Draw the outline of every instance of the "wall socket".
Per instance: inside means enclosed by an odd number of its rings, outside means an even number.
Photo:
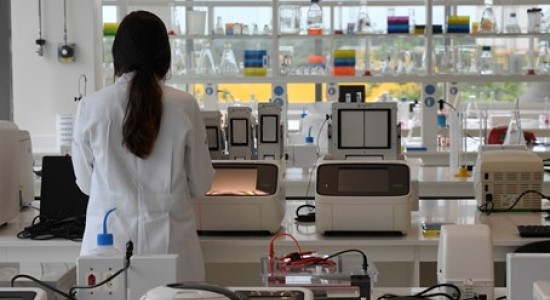
[[[124,267],[125,263],[125,257],[110,257],[88,256],[82,256],[77,259],[77,286],[91,286],[104,280]],[[91,289],[78,289],[78,300],[115,300],[126,299],[126,272],[123,272],[109,282],[102,286]]]

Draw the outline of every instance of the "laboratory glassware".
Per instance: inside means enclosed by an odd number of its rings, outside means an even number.
[[[493,56],[491,52],[491,47],[489,46],[483,46],[481,56],[480,55],[479,68],[480,74],[486,75],[489,74],[494,74],[494,63]]]
[[[218,16],[215,28],[215,34],[218,35],[223,35],[225,34],[224,27],[221,16]]]
[[[481,20],[479,24],[478,33],[497,33],[497,26],[495,14],[493,10],[493,0],[484,0],[484,5],[485,5],[481,16]]]
[[[521,124],[521,121],[519,109],[519,99],[516,99],[514,113],[513,113],[508,126],[505,138],[503,144],[506,145],[525,145],[526,143]]]
[[[221,58],[219,66],[219,70],[220,74],[229,75],[234,75],[239,73],[239,69],[236,60],[234,52],[233,52],[231,44],[227,43],[224,45],[224,49]]]
[[[199,60],[196,71],[197,74],[216,74],[217,70],[210,47],[210,44],[207,43],[203,45],[203,46],[200,53]]]
[[[540,74],[545,74],[550,73],[550,49],[549,42],[545,40],[546,41],[540,41],[539,46],[539,51],[536,66],[537,72]]]
[[[319,4],[319,0],[311,0],[311,4],[308,10],[307,15],[307,35],[321,35],[323,32],[323,13],[321,8]]]
[[[282,5],[280,8],[280,32],[284,34],[295,34],[299,33],[300,29],[300,7],[296,5]]]
[[[539,33],[542,31],[541,30],[542,8],[532,8],[527,10],[528,22],[528,27],[527,32],[530,33]]]
[[[506,25],[506,29],[507,33],[516,34],[521,33],[521,30],[518,22],[517,17],[515,12],[511,12],[509,16],[508,22]]]
[[[367,7],[367,2],[366,0],[362,0],[361,5],[359,9],[359,12],[356,25],[356,32],[359,33],[372,33],[373,31],[370,18]]]

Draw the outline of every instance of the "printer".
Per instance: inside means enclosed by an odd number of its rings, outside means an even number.
[[[373,235],[403,235],[407,233],[411,224],[411,204],[412,192],[409,166],[403,161],[394,160],[374,161],[357,161],[324,159],[319,163],[316,176],[317,180],[315,193],[316,211],[316,224],[317,232],[326,235],[350,234]]]
[[[478,155],[474,170],[474,189],[476,201],[478,205],[494,211],[502,210],[511,207],[518,197],[527,190],[542,191],[542,187],[544,174],[544,168],[542,159],[535,153],[525,150],[493,150],[491,151],[483,151]],[[535,193],[527,193],[518,201],[513,210],[529,210],[541,208],[541,196]]]
[[[279,231],[285,212],[285,193],[282,183],[282,174],[279,161],[273,160],[221,160],[212,162],[216,172],[210,191],[203,197],[194,200],[194,205],[198,234],[220,233],[235,234],[245,233],[270,234]]]

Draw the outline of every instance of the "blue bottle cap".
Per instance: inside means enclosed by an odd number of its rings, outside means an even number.
[[[305,142],[309,144],[313,144],[314,142],[314,138],[312,136],[309,136],[305,137]]]
[[[114,242],[113,235],[114,234],[98,234],[97,237],[97,245],[100,246],[112,246]]]

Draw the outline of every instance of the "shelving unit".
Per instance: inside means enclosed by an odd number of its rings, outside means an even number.
[[[550,33],[526,33],[516,34],[502,33],[477,35],[453,33],[433,34],[431,26],[426,26],[424,34],[386,34],[382,32],[363,34],[334,34],[336,28],[344,30],[345,21],[354,21],[355,16],[350,11],[360,5],[360,1],[323,0],[321,4],[324,14],[325,31],[323,35],[306,35],[303,31],[309,0],[290,1],[244,0],[237,1],[209,0],[186,0],[180,1],[158,0],[103,0],[103,6],[117,6],[119,21],[128,11],[138,8],[150,10],[160,15],[171,28],[185,23],[187,11],[198,10],[207,12],[204,34],[187,34],[187,26],[178,27],[177,34],[171,36],[172,43],[178,45],[180,67],[185,64],[185,69],[172,74],[168,82],[185,87],[201,84],[215,87],[220,84],[267,84],[283,86],[289,84],[308,83],[315,84],[319,100],[324,86],[341,83],[361,84],[370,83],[374,84],[387,82],[402,83],[414,82],[423,85],[439,84],[438,97],[449,97],[449,91],[459,83],[526,82],[550,82],[550,74],[527,75],[527,69],[535,67],[538,40],[550,40]],[[219,57],[224,44],[231,43],[238,62],[242,61],[242,50],[255,48],[259,42],[261,49],[266,49],[269,57],[269,69],[266,77],[246,77],[241,74],[235,75],[211,74],[201,76],[192,70],[196,64],[200,47],[206,43],[211,44],[214,58]],[[378,12],[389,6],[400,8],[414,7],[418,24],[434,24],[434,14],[452,15],[459,14],[463,6],[482,6],[482,0],[369,0],[367,6]],[[258,20],[259,29],[273,20],[270,34],[245,35],[214,35],[217,17],[221,16],[226,23],[237,21],[224,18],[224,12],[229,9],[242,11],[243,18],[261,11],[270,16],[270,20]],[[474,51],[485,43],[498,46],[497,60],[500,70],[496,75],[482,75],[472,72],[457,72],[458,55],[462,46],[472,47]],[[340,48],[352,48],[357,50],[356,76],[332,76],[330,66],[332,50]],[[309,49],[312,54],[323,56],[326,68],[313,70],[318,74],[299,75],[295,73],[309,73],[306,54],[293,53],[292,59],[294,68],[307,68],[302,72],[281,73],[282,55],[286,49]],[[432,55],[425,55],[420,67],[412,71],[382,73],[379,67],[385,62],[380,58],[404,55],[406,61],[412,61],[414,55],[422,55],[424,52]],[[298,6],[301,13],[301,32],[294,34],[280,33],[280,6]],[[550,0],[539,1],[529,0],[513,3],[508,0],[495,0],[494,4],[501,29],[506,19],[503,15],[513,7],[550,5]],[[520,68],[512,72],[507,61],[515,50],[521,51]],[[436,122],[431,123],[435,117],[437,109],[432,109],[425,114],[423,127],[436,127]],[[435,51],[446,51],[448,68],[440,69],[441,62]],[[478,15],[470,15],[470,23],[477,21]],[[106,47],[110,47],[109,39],[113,37],[105,37],[104,42]],[[523,45],[512,50],[509,45],[515,43]],[[395,70],[395,59],[388,61]],[[362,76],[366,70],[370,71],[371,76]],[[112,74],[107,65],[104,74]],[[438,130],[430,130],[431,135]],[[435,140],[436,136],[426,138]],[[213,97],[218,98],[216,91]]]

